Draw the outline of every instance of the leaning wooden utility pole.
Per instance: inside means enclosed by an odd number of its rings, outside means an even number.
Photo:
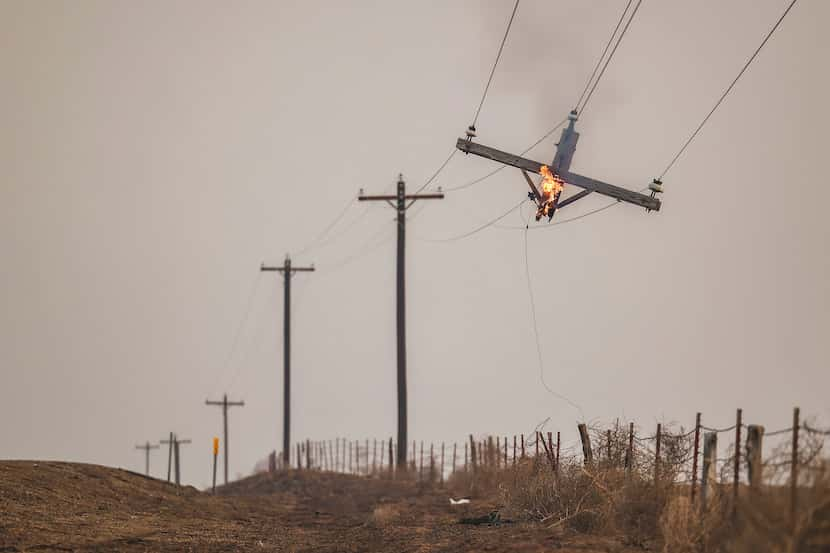
[[[284,279],[284,336],[283,340],[284,358],[284,386],[283,449],[283,463],[284,467],[290,467],[289,457],[291,445],[290,436],[290,385],[291,381],[290,360],[290,315],[291,279],[294,272],[310,272],[315,270],[314,266],[306,267],[298,267],[292,266],[290,258],[287,254],[282,267],[261,265],[261,271],[271,271],[282,272]],[[301,461],[298,457],[298,466]]]
[[[229,454],[228,437],[228,407],[235,406],[244,406],[244,401],[228,401],[227,394],[224,394],[222,401],[216,401],[206,400],[205,405],[222,406],[223,422],[223,438],[224,442],[223,446],[224,460],[224,483],[228,485],[228,458]]]
[[[396,292],[397,314],[397,401],[398,405],[397,432],[397,461],[399,467],[406,467],[407,457],[407,396],[406,361],[405,304],[405,234],[406,210],[418,200],[425,199],[444,199],[444,193],[411,194],[407,195],[403,178],[400,174],[397,184],[397,193],[393,195],[364,195],[361,189],[358,201],[385,201],[394,207],[397,212],[397,280]]]
[[[158,449],[161,447],[158,445],[151,445],[148,440],[145,445],[136,445],[135,448],[145,451],[145,475],[149,477],[149,458],[151,449]]]

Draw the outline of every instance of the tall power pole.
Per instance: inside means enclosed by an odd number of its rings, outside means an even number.
[[[397,212],[397,275],[396,297],[397,307],[397,400],[398,404],[397,455],[398,464],[401,468],[406,466],[407,452],[407,396],[406,361],[405,304],[405,234],[406,210],[419,199],[444,199],[444,193],[413,194],[407,195],[403,178],[400,174],[397,184],[397,193],[393,195],[364,195],[361,190],[358,201],[385,201],[394,207]]]
[[[284,337],[283,341],[284,351],[284,396],[283,437],[283,465],[289,468],[290,443],[290,373],[290,315],[291,279],[294,272],[310,272],[315,270],[313,265],[309,267],[298,267],[292,266],[290,258],[287,254],[282,267],[261,265],[261,271],[273,271],[282,272],[284,279]]]
[[[224,439],[224,483],[228,484],[228,457],[229,453],[228,440],[228,408],[232,406],[244,406],[244,401],[233,402],[228,400],[227,394],[223,394],[223,401],[216,401],[206,400],[206,405],[222,406]]]
[[[145,451],[145,475],[149,477],[149,458],[151,449],[158,449],[161,447],[158,445],[151,445],[148,440],[144,445],[136,445],[135,448]]]

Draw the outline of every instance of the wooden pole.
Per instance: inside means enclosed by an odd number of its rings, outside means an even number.
[[[496,462],[496,467],[500,467],[501,463],[501,452],[500,437],[496,435],[495,463]]]
[[[735,442],[734,468],[733,485],[733,514],[737,514],[737,509],[739,494],[740,474],[741,452],[741,438],[742,416],[742,409],[737,409],[736,413]]]
[[[388,444],[389,444],[388,449],[388,469],[390,473],[390,476],[394,476],[394,462],[393,451],[394,453],[393,446],[393,440],[390,436]]]
[[[633,466],[633,453],[634,431],[634,426],[633,422],[629,422],[629,430],[628,443],[626,453],[625,467],[630,474]]]
[[[471,433],[470,435],[470,448],[471,464],[473,472],[477,471],[477,458],[475,441]]]
[[[514,435],[513,440],[513,466],[517,465],[516,464],[517,454],[517,437],[518,436]]]
[[[691,486],[691,502],[694,506],[696,493],[698,466],[700,433],[701,425],[701,414],[699,411],[696,415],[695,430],[694,436],[693,453],[692,479]]]
[[[504,447],[504,452],[503,463],[505,468],[507,468],[508,462],[508,445],[507,436],[504,436],[504,441],[503,439]]]
[[[791,460],[790,497],[790,524],[792,531],[795,531],[797,522],[798,492],[798,475],[799,453],[799,438],[800,416],[800,409],[795,407],[793,413],[792,441]]]
[[[660,458],[661,444],[662,426],[660,422],[657,425],[656,437],[655,460],[654,473],[654,477],[655,485],[659,485],[660,470],[661,456]]]
[[[708,499],[716,483],[717,445],[717,432],[707,432],[704,434],[703,463],[701,478],[701,500],[703,509],[706,510]]]
[[[610,429],[607,429],[607,458],[609,467],[613,466],[612,453],[612,433]]]
[[[440,481],[443,485],[444,479],[444,468],[445,450],[445,446],[444,442],[442,442],[441,447],[441,464],[440,477]]]
[[[561,432],[557,431],[556,454],[556,468],[557,478],[560,472],[560,448],[561,438],[560,433]]]
[[[525,438],[523,432],[520,436],[521,442],[521,458],[524,459],[525,457]]]
[[[587,427],[584,423],[578,424],[578,429],[582,445],[584,461],[585,466],[589,466],[593,464],[593,458],[591,445],[590,440],[590,436],[588,432]]]
[[[430,442],[430,454],[429,473],[429,477],[431,484],[434,480],[435,476],[435,465],[434,448],[434,444]]]
[[[454,442],[453,446],[452,465],[452,474],[455,474],[456,470],[457,452],[457,443]]]
[[[466,441],[465,440],[464,447],[464,468],[465,472],[468,471],[469,466],[468,457],[468,445]]]
[[[423,481],[423,441],[420,442],[419,463],[419,470],[418,475],[419,481]]]
[[[759,425],[749,425],[747,429],[746,447],[748,472],[748,479],[751,490],[756,491],[763,485],[762,443],[763,444],[764,427]]]

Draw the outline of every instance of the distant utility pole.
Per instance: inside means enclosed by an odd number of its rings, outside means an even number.
[[[170,433],[170,440],[161,440],[160,444],[169,444],[172,455],[175,474],[175,481],[176,485],[180,485],[180,478],[181,474],[180,467],[180,444],[190,444],[191,440],[189,439],[179,440],[175,433]],[[170,480],[170,462],[169,460],[168,469],[168,483]]]
[[[284,351],[284,406],[283,429],[283,464],[286,468],[290,466],[289,458],[291,445],[290,436],[290,314],[291,279],[294,272],[310,272],[315,270],[313,265],[309,267],[296,267],[292,266],[290,258],[287,254],[282,267],[261,265],[261,271],[273,271],[282,272],[284,279],[284,337],[283,341]]]
[[[144,445],[136,445],[135,448],[140,449],[145,451],[145,475],[149,476],[149,458],[151,449],[158,449],[161,447],[158,445],[151,445],[148,440]]]
[[[413,194],[407,195],[403,178],[400,174],[397,184],[397,195],[364,195],[362,189],[358,197],[359,201],[387,201],[397,212],[397,358],[397,394],[398,406],[397,457],[398,467],[406,467],[407,455],[407,402],[406,357],[405,309],[405,234],[406,210],[419,199],[444,199],[444,193]]]
[[[228,407],[233,406],[244,406],[244,401],[233,402],[228,400],[227,394],[223,394],[223,401],[216,401],[206,400],[206,405],[222,406],[224,439],[224,483],[228,484],[228,449],[228,420],[227,422]]]

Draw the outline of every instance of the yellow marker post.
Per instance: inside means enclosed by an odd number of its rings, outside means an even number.
[[[219,438],[214,436],[213,441],[213,492],[215,495],[216,481],[217,461],[218,457],[219,447]]]

